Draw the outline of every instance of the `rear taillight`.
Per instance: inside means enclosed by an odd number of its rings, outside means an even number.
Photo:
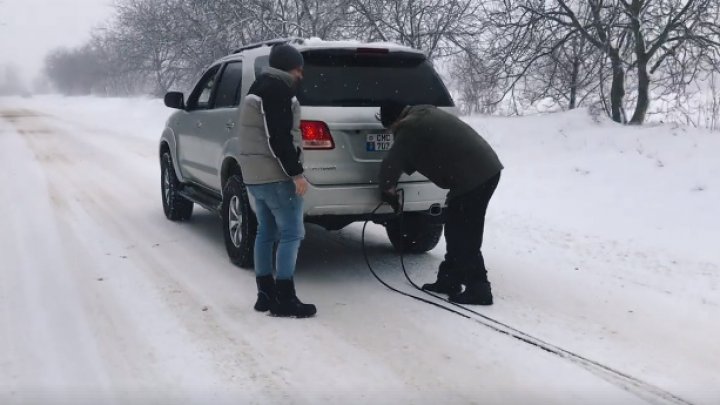
[[[329,129],[325,123],[320,121],[301,121],[301,128],[303,143],[303,149],[334,149],[334,142]]]

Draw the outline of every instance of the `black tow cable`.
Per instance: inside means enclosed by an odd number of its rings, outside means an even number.
[[[395,292],[418,301],[423,302],[463,317],[467,319],[472,319],[468,315],[438,303],[419,296],[414,295],[400,290],[393,287],[387,283],[375,272],[370,263],[366,248],[365,239],[366,227],[370,220],[370,218],[364,222],[361,237],[361,241],[364,258],[369,269],[372,274],[382,285]],[[396,214],[399,221],[399,227],[402,231],[402,223],[404,204],[404,189],[396,189],[399,197],[399,208]],[[403,271],[412,285],[418,287],[409,278],[405,269],[402,250],[401,248],[400,254]],[[371,219],[375,214],[386,202],[382,202],[371,212]],[[421,288],[419,290],[424,292]]]
[[[362,252],[368,268],[374,277],[383,285],[389,289],[404,296],[426,303],[458,315],[470,320],[471,317],[458,311],[422,297],[411,294],[400,290],[386,283],[375,271],[371,266],[367,252],[365,241],[365,236],[367,224],[371,221],[368,218],[364,223],[361,236]],[[406,277],[410,280],[405,269],[402,251],[401,254],[401,263]],[[372,212],[371,216],[374,216],[377,211],[384,203],[380,203]],[[418,287],[411,281],[409,282],[414,286],[422,291],[424,291]],[[400,218],[402,218],[402,214],[400,214]]]
[[[387,288],[399,294],[433,306],[476,322],[495,331],[525,343],[557,356],[571,361],[590,371],[595,373],[626,390],[647,399],[648,394],[656,399],[660,399],[675,404],[692,405],[692,403],[668,391],[639,379],[621,371],[555,345],[533,336],[502,322],[431,292],[424,290],[411,279],[406,269],[402,248],[400,252],[400,260],[403,273],[407,281],[417,290],[436,299],[459,308],[458,310],[422,297],[411,294],[393,287],[384,281],[372,268],[367,252],[365,241],[366,228],[371,219],[367,219],[364,223],[361,236],[362,252],[369,270],[378,281]],[[404,193],[402,193],[400,208],[398,215],[399,225],[402,230],[402,211],[404,204]],[[371,213],[372,218],[385,202],[382,202]],[[465,311],[480,318],[474,317],[460,311]]]
[[[372,274],[382,285],[395,292],[418,301],[429,304],[436,307],[455,314],[467,319],[472,319],[472,317],[459,311],[428,299],[405,292],[394,287],[385,282],[374,270],[371,265],[367,252],[365,240],[366,228],[371,219],[367,219],[364,223],[362,230],[361,239],[362,250],[365,261],[368,268]],[[430,293],[424,290],[411,280],[406,270],[404,263],[404,257],[402,249],[400,249],[400,257],[402,269],[405,276],[412,286],[418,290],[433,297],[458,306],[462,309],[467,309],[461,305],[456,304],[446,300],[442,297]],[[399,222],[399,228],[402,229],[402,225],[404,204],[404,189],[398,189],[397,192],[399,196],[399,209],[397,215]],[[381,207],[387,203],[381,202],[372,212],[370,216],[372,218]]]

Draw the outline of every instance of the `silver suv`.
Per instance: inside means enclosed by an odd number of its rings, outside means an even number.
[[[430,250],[438,243],[443,227],[442,214],[446,193],[419,174],[401,177],[399,187],[404,190],[404,214],[401,222],[387,205],[375,210],[380,202],[377,179],[380,163],[394,140],[380,124],[376,117],[382,100],[395,99],[411,104],[433,104],[454,111],[453,101],[439,76],[421,51],[395,45],[354,43],[296,39],[280,39],[243,47],[212,64],[203,74],[186,99],[183,93],[171,92],[165,95],[165,105],[179,110],[170,116],[160,140],[161,185],[164,213],[170,221],[190,219],[194,203],[221,214],[227,250],[232,262],[242,267],[252,267],[256,220],[242,180],[242,170],[238,163],[238,109],[254,80],[268,64],[271,46],[278,43],[289,43],[298,49],[305,58],[304,79],[296,97],[301,105],[305,176],[311,185],[304,199],[305,220],[331,230],[338,230],[354,222],[368,220],[385,225],[390,241],[396,249],[418,253]]]

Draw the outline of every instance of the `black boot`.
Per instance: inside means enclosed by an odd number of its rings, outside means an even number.
[[[479,280],[467,284],[466,288],[462,293],[454,294],[449,297],[450,301],[458,304],[477,305],[493,305],[493,299],[490,282],[483,280]]]
[[[459,275],[456,269],[452,269],[450,265],[446,262],[442,262],[439,267],[437,278],[436,282],[422,285],[422,289],[424,290],[441,294],[445,294],[449,295],[458,294],[461,292],[461,284]]]
[[[276,291],[275,282],[272,275],[256,277],[256,282],[258,291],[258,295],[257,300],[254,306],[255,311],[264,312],[270,310],[271,302],[275,299]]]
[[[303,318],[310,317],[316,314],[316,307],[311,304],[304,304],[297,298],[293,279],[287,280],[276,280],[276,300],[270,308],[270,313],[275,316],[286,317],[292,317]]]

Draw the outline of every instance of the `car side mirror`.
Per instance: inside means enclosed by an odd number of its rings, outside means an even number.
[[[166,106],[171,108],[178,109],[185,109],[184,94],[181,92],[168,92],[164,97],[164,102]]]

